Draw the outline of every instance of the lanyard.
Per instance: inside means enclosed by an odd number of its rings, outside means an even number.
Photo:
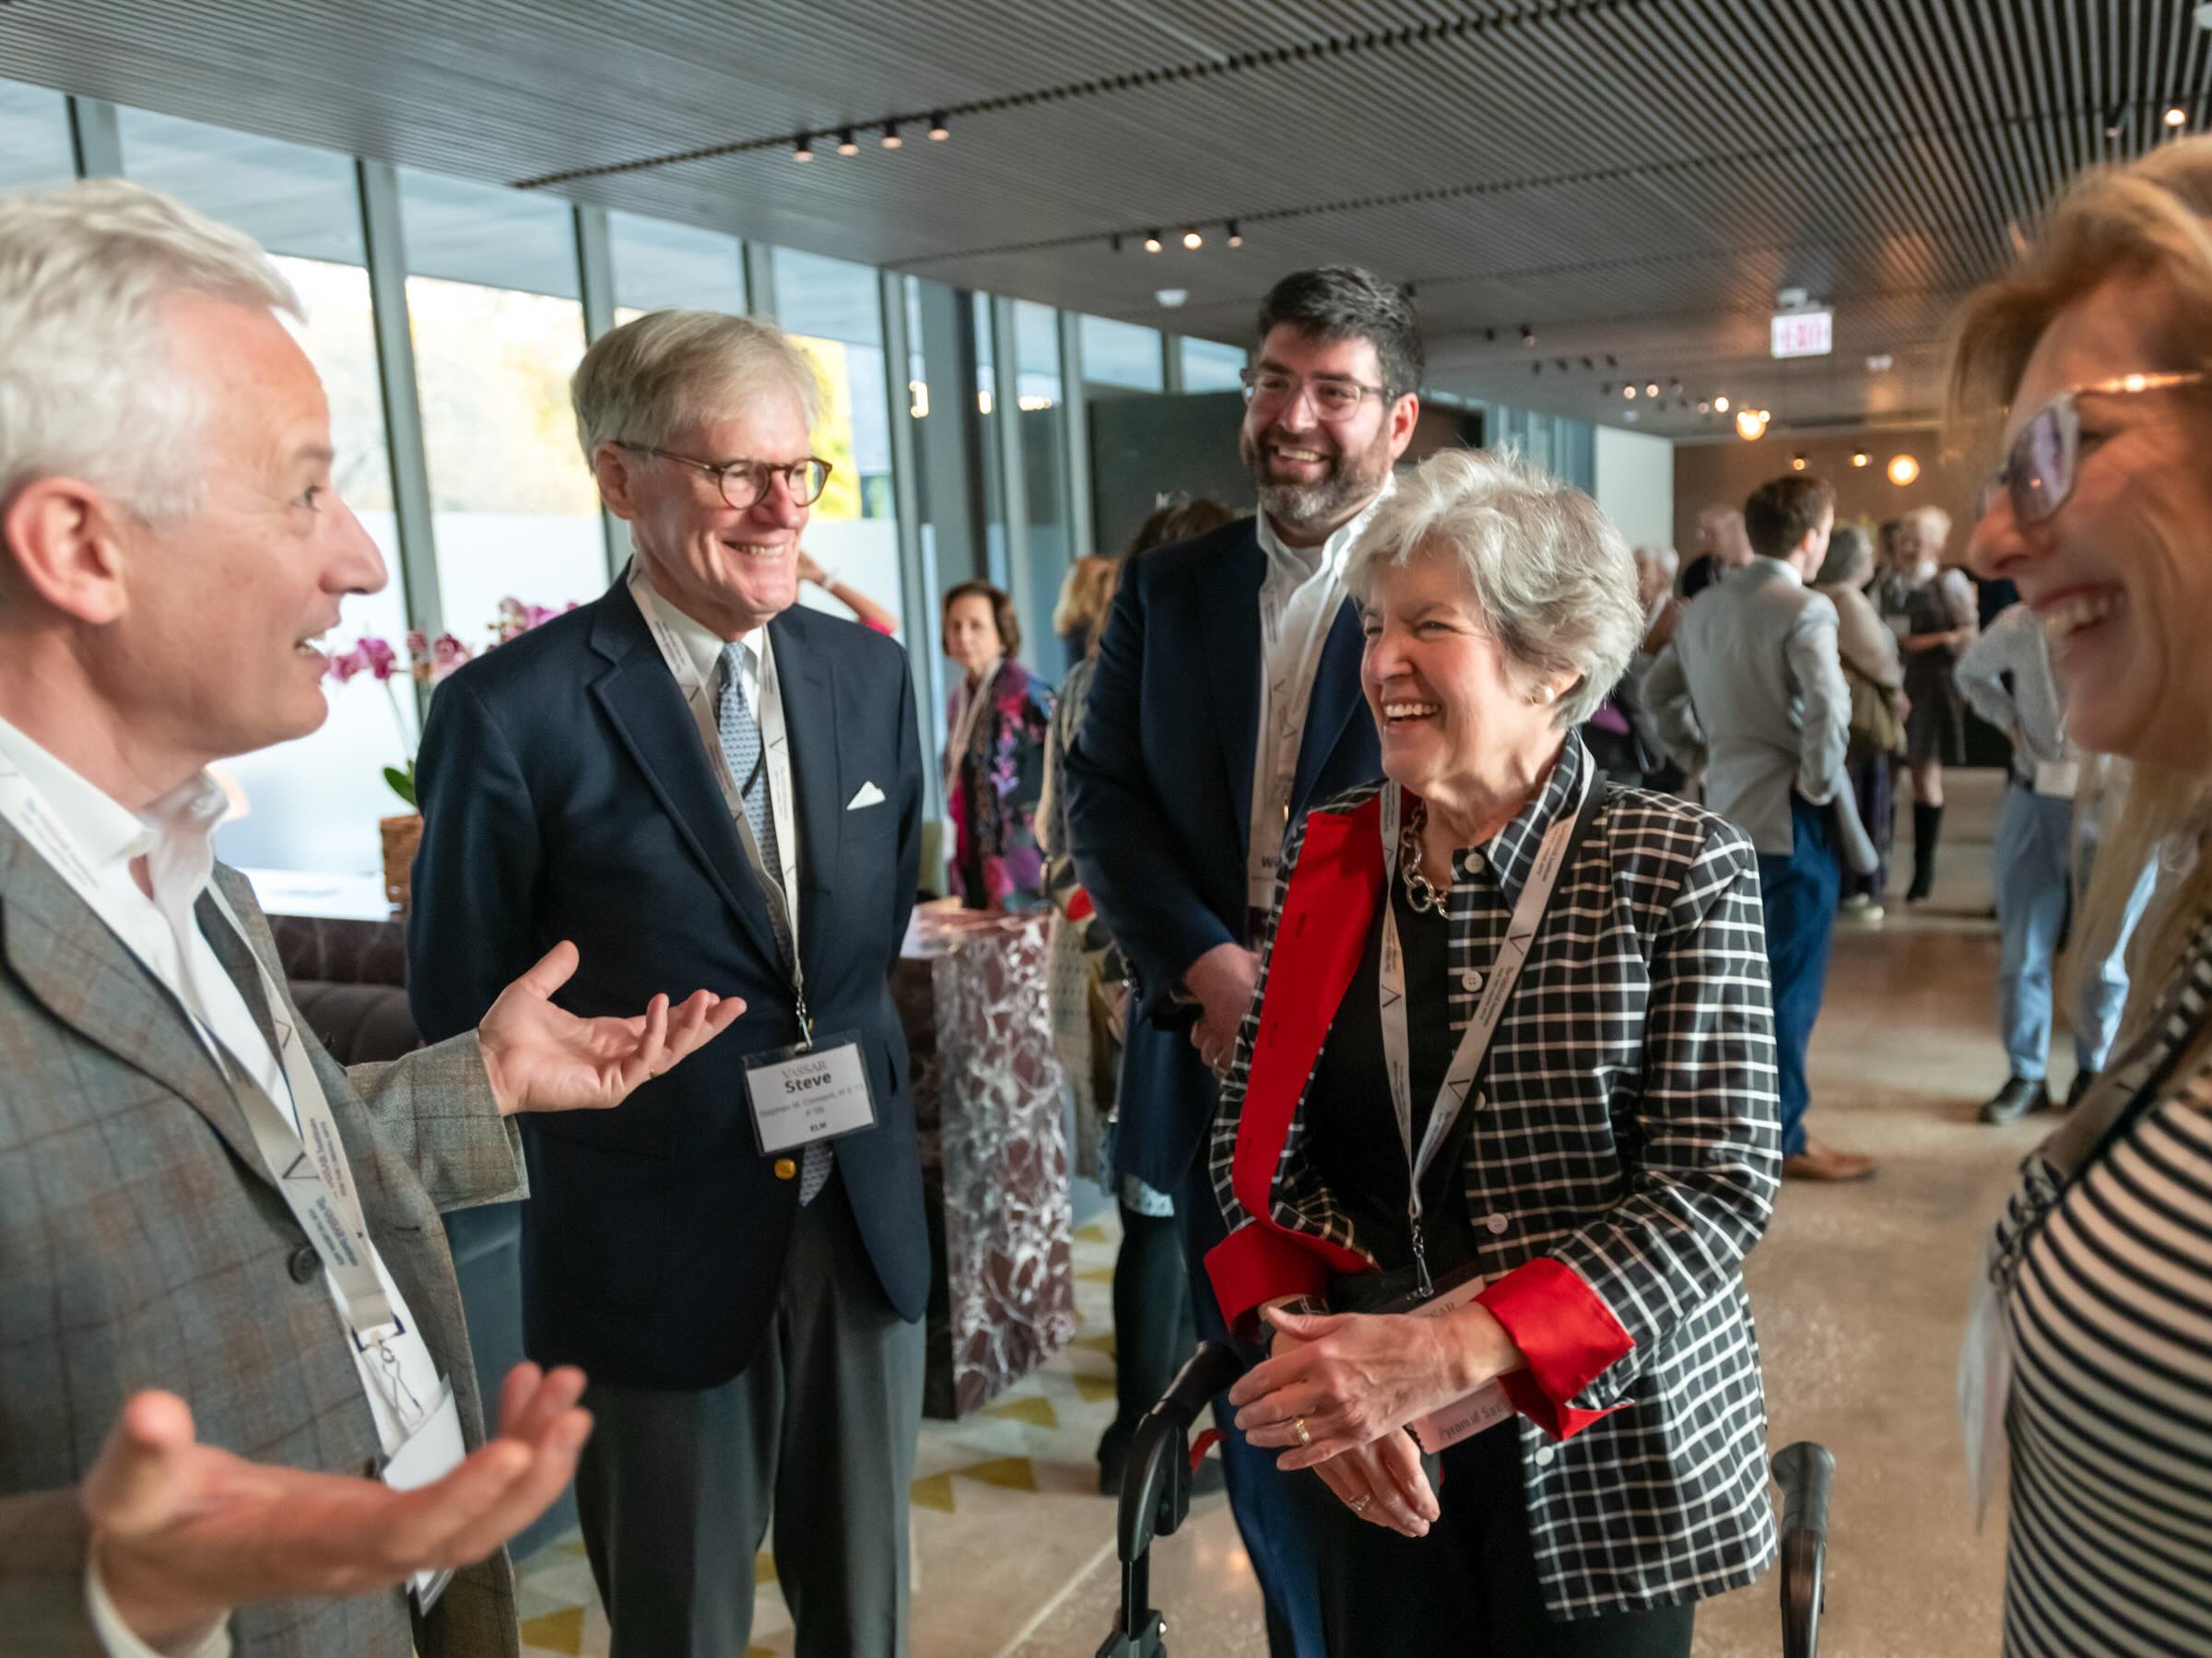
[[[1003,656],[981,677],[971,691],[963,684],[964,701],[949,733],[944,772],[946,796],[948,802],[957,794],[960,770],[982,711],[990,705],[996,679],[1004,664]]]
[[[278,1039],[278,1056],[298,1119],[297,1127],[252,1079],[252,1067],[228,1051],[195,1012],[183,986],[140,951],[110,891],[100,882],[74,836],[12,762],[0,754],[0,812],[175,1000],[228,1082],[248,1123],[265,1169],[336,1287],[358,1350],[374,1354],[376,1363],[365,1366],[405,1430],[411,1432],[426,1419],[430,1402],[417,1399],[402,1380],[399,1358],[388,1343],[402,1331],[376,1272],[363,1214],[330,1105],[294,1024],[282,1014],[286,1004],[260,955],[247,943]],[[242,944],[244,930],[220,891],[210,884],[206,889]]]
[[[1402,793],[1394,782],[1383,787],[1381,817],[1385,877],[1379,981],[1380,1015],[1387,1076],[1397,1129],[1407,1164],[1409,1180],[1408,1211],[1419,1299],[1426,1300],[1434,1291],[1426,1260],[1420,1182],[1465,1104],[1531,947],[1570,851],[1592,816],[1599,793],[1592,786],[1595,768],[1585,754],[1580,792],[1573,810],[1559,813],[1544,836],[1508,925],[1507,932],[1440,1088],[1418,1151],[1413,1141],[1406,978],[1391,889],[1398,873]]]
[[[770,878],[740,792],[721,746],[718,713],[711,686],[701,677],[691,652],[665,619],[640,560],[633,558],[625,578],[666,666],[674,676],[698,725],[717,782],[741,840],[748,864],[766,901],[776,911],[790,951],[789,967],[802,1036],[809,1048],[814,1039],[798,953],[798,891],[790,758],[776,666],[766,627],[759,629],[759,688],[754,712],[760,730],[771,812],[779,850],[780,879]]]

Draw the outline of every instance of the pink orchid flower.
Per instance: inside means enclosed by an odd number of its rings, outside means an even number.
[[[357,644],[356,651],[361,660],[362,667],[379,681],[388,680],[394,671],[398,655],[390,644],[382,639],[366,635]]]
[[[430,649],[429,682],[434,685],[441,683],[473,657],[474,652],[455,636],[449,633],[441,635]]]
[[[358,647],[335,653],[327,658],[326,673],[330,678],[342,685],[368,668],[369,664],[366,657]]]

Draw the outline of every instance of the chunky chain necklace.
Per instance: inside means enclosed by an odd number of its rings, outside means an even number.
[[[1412,803],[1402,829],[1399,864],[1408,900],[1416,913],[1423,914],[1442,912],[1446,906],[1448,888],[1440,890],[1422,871],[1420,832],[1426,818],[1425,802],[1417,797]]]

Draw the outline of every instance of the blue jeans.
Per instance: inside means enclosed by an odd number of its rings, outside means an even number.
[[[1222,1435],[1219,1449],[1230,1507],[1264,1595],[1271,1658],[1327,1658],[1319,1588],[1320,1557],[1311,1512],[1292,1481],[1320,1479],[1312,1473],[1284,1474],[1274,1465],[1280,1452],[1252,1446],[1235,1427],[1226,1393],[1214,1401],[1215,1421]],[[1175,1217],[1191,1273],[1193,1312],[1199,1340],[1235,1344],[1254,1362],[1259,1355],[1231,1341],[1204,1263],[1204,1254],[1227,1235],[1212,1181],[1204,1142],[1175,1202]]]
[[[1803,1154],[1807,1142],[1803,1123],[1810,1101],[1806,1075],[1806,1049],[1820,1005],[1841,878],[1832,807],[1812,805],[1792,792],[1794,846],[1789,855],[1759,854],[1757,859],[1761,893],[1776,1040],[1783,1155]]]
[[[1999,990],[1999,1030],[2012,1076],[2036,1081],[2045,1076],[2053,1018],[2053,963],[2067,923],[2072,876],[2073,801],[2040,795],[2015,778],[2006,789],[1994,834],[1994,875],[2002,947]],[[2124,958],[2128,939],[2151,894],[2155,871],[2146,867],[2135,888],[2111,951],[2083,980],[2081,1004],[2073,1021],[2077,1069],[2089,1073],[2101,1069],[2114,1037],[2129,985]],[[2083,849],[2081,875],[2085,887],[2091,869],[2091,850]]]

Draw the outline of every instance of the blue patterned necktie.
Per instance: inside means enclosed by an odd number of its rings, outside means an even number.
[[[742,674],[747,646],[735,641],[724,643],[722,653],[724,685],[718,707],[718,736],[770,881],[781,890],[781,857],[768,784],[762,737],[756,716],[746,696]],[[801,1205],[810,1205],[821,1192],[831,1168],[831,1152],[828,1143],[817,1142],[804,1147],[799,1196]],[[796,958],[782,906],[771,902],[769,909],[776,941],[787,966]]]

